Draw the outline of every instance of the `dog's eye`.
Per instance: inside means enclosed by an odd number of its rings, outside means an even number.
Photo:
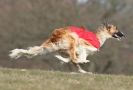
[[[111,28],[111,26],[107,26],[107,29],[110,30]]]

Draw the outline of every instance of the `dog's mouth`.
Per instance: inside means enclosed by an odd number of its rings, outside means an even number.
[[[119,31],[115,33],[111,36],[113,37],[119,40],[120,40],[124,37],[125,37],[124,33],[123,33]]]

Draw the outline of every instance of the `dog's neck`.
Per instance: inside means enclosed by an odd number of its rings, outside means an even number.
[[[106,40],[110,38],[110,37],[107,32],[105,32],[104,28],[105,30],[105,28],[101,26],[99,27],[98,28],[96,33],[98,40],[99,38],[100,43],[100,47],[104,44]]]

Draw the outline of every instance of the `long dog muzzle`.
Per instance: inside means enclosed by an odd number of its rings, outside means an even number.
[[[123,37],[125,37],[125,34],[122,32],[119,31],[115,33],[111,36],[118,39],[119,40]]]

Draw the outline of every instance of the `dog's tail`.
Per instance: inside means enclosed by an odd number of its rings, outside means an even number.
[[[48,43],[44,44],[40,46],[29,47],[28,49],[14,49],[10,51],[12,52],[8,55],[12,58],[17,59],[21,57],[21,56],[25,56],[29,58],[31,58],[38,55],[46,54],[50,52],[56,51],[57,50],[56,46],[50,43],[46,44]]]
[[[22,56],[27,56],[25,57],[32,58],[34,56],[44,54],[46,53],[46,49],[45,51],[44,48],[41,46],[33,46],[35,47],[30,47],[27,49],[17,49],[11,50],[11,53],[9,55],[10,57],[16,59]]]

